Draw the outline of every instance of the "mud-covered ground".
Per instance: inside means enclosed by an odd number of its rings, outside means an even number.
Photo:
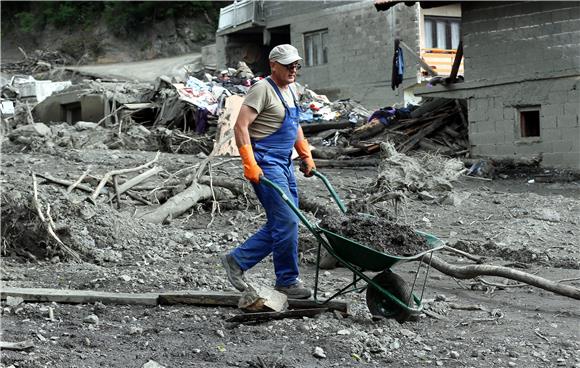
[[[456,280],[431,269],[423,299],[426,312],[415,321],[400,324],[392,320],[373,320],[366,307],[364,293],[345,295],[353,313],[347,318],[329,312],[315,318],[287,319],[251,325],[231,325],[224,320],[241,312],[233,308],[196,307],[183,305],[153,306],[87,304],[25,303],[10,306],[3,300],[1,340],[13,342],[31,340],[35,346],[29,352],[2,350],[0,363],[5,367],[141,367],[152,360],[165,367],[346,367],[350,366],[501,367],[580,367],[580,302],[529,286],[510,287],[508,280],[485,276],[484,281]],[[249,191],[247,198],[223,201],[212,217],[212,205],[198,205],[179,218],[162,225],[147,223],[133,216],[144,211],[144,207],[125,197],[119,211],[105,203],[90,204],[82,191],[66,192],[66,186],[47,183],[39,178],[38,197],[45,209],[50,205],[52,216],[64,242],[80,247],[86,262],[74,263],[56,255],[34,256],[50,239],[38,229],[19,229],[19,224],[34,220],[35,213],[29,210],[32,190],[31,170],[74,181],[90,164],[97,177],[111,170],[138,166],[154,158],[154,152],[99,150],[55,150],[51,153],[21,153],[17,147],[4,143],[2,159],[2,232],[14,238],[20,230],[21,251],[9,246],[3,238],[2,286],[37,287],[118,292],[233,291],[220,267],[218,255],[243,241],[261,225],[265,217]],[[554,280],[580,278],[580,182],[528,183],[529,177],[509,177],[492,181],[461,178],[450,193],[431,193],[442,200],[424,201],[411,194],[396,218],[402,224],[437,235],[451,245],[486,258],[488,263],[513,267]],[[346,202],[362,198],[364,189],[376,178],[376,169],[323,169]],[[314,283],[314,238],[301,228],[302,277],[307,286]],[[322,272],[321,290],[326,296],[350,282],[352,276],[344,267]],[[169,174],[200,162],[197,156],[161,154],[160,163]],[[272,286],[274,277],[270,258],[248,273],[249,282]],[[299,187],[330,203],[330,198],[317,178],[299,178]],[[213,169],[215,175],[242,176],[239,163],[233,160]],[[392,269],[409,282],[414,280],[417,263],[398,264]],[[472,264],[468,259],[441,251],[437,255],[454,264]],[[580,288],[579,279],[563,282]],[[314,356],[315,348],[321,348],[324,356]]]

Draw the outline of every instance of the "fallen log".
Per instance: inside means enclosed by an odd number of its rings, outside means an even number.
[[[525,283],[529,285],[553,292],[557,294],[575,299],[580,300],[580,289],[575,287],[559,283],[534,275],[521,271],[502,266],[486,265],[474,265],[458,266],[450,264],[446,262],[437,256],[433,256],[431,260],[427,257],[422,258],[424,263],[429,264],[434,268],[447,275],[459,279],[472,279],[481,276],[493,276],[502,277]]]
[[[338,160],[324,160],[320,159],[315,161],[316,167],[319,168],[336,168],[369,167],[376,167],[380,164],[380,159],[360,159]]]
[[[352,124],[348,121],[341,121],[339,122],[335,122],[315,123],[301,124],[302,130],[305,135],[313,134],[324,131],[334,129],[343,129],[350,128]]]

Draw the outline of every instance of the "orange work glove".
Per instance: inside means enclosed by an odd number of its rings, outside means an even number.
[[[239,147],[239,151],[244,169],[244,176],[250,181],[256,184],[258,184],[263,173],[262,169],[258,165],[255,159],[252,148],[251,144],[246,144]]]
[[[304,173],[304,176],[309,177],[313,175],[312,170],[316,168],[312,156],[309,145],[306,139],[304,139],[296,142],[294,146],[302,161],[302,165],[300,165],[300,171]]]

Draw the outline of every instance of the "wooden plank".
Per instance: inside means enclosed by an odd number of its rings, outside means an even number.
[[[242,96],[232,95],[225,100],[225,108],[218,121],[217,131],[215,141],[220,142],[229,132],[233,130],[236,121],[244,99]],[[215,156],[238,156],[239,154],[233,134],[227,143],[226,141],[218,150],[215,154]]]
[[[241,293],[233,292],[223,293],[225,292],[172,292],[170,293],[163,293],[159,294],[159,300],[160,304],[179,304],[204,305],[222,306],[237,307]],[[322,307],[332,310],[336,310],[345,313],[349,313],[348,303],[341,301],[331,301],[326,304],[321,304],[309,299],[304,300],[296,299],[288,299],[288,306],[292,309],[304,309]]]
[[[416,52],[405,43],[402,41],[400,41],[400,45],[404,47],[409,53],[412,57],[416,59],[423,68],[432,76],[437,76],[438,74],[435,70],[431,68],[431,66],[426,63]]]
[[[34,344],[33,342],[29,340],[24,340],[26,341],[16,342],[10,342],[0,341],[0,350],[12,350],[19,351],[28,350],[34,348]]]
[[[39,288],[24,288],[2,287],[0,291],[0,299],[5,300],[7,296],[20,297],[26,302],[55,302],[60,303],[83,304],[93,303],[98,301],[107,304],[131,304],[146,305],[169,304],[188,304],[206,306],[222,306],[237,307],[241,293],[235,292],[188,291],[161,293],[118,293],[82,290]],[[304,300],[288,299],[289,309],[325,308],[349,314],[349,308],[348,303],[341,301],[331,301],[325,305],[310,299]]]
[[[226,320],[226,322],[242,323],[247,322],[263,322],[288,318],[296,318],[309,317],[311,318],[317,315],[328,311],[328,308],[311,308],[307,309],[288,310],[281,312],[267,312],[249,313],[239,314]]]
[[[450,82],[453,83],[456,81],[457,74],[458,74],[461,62],[461,60],[463,57],[463,48],[462,41],[460,41],[457,50],[451,71],[450,76]]]
[[[88,290],[81,290],[37,288],[20,288],[4,287],[0,289],[0,299],[4,299],[8,296],[23,298],[25,302],[50,302],[65,303],[82,304],[93,303],[98,301],[107,304],[126,304],[149,305],[158,305],[158,294],[152,293],[144,293],[140,294],[128,293],[120,293],[104,292]]]

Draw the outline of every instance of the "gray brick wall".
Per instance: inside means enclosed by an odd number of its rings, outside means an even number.
[[[531,157],[539,154],[543,156],[543,165],[547,167],[562,167],[580,169],[580,101],[577,96],[580,85],[580,76],[550,80],[537,80],[499,86],[479,90],[473,97],[468,99],[469,136],[473,154],[477,156],[496,157]],[[526,106],[540,106],[540,136],[536,138],[521,138],[518,108]],[[558,97],[552,98],[555,93]]]
[[[469,96],[468,103],[469,133],[474,156],[509,157],[530,157],[542,154],[544,166],[580,169],[580,100],[578,91],[580,87],[580,8],[579,2],[483,2],[471,3],[465,2],[462,7],[463,21],[463,34],[467,82],[479,83],[479,87],[464,93]],[[540,138],[521,138],[518,108],[533,105],[540,107]]]
[[[488,81],[537,74],[543,77],[565,73],[580,73],[580,3],[576,2],[543,2],[464,2],[462,6],[462,27],[465,55],[465,62],[469,69],[468,79],[473,80],[487,79]]]
[[[417,63],[407,55],[405,59],[405,80],[396,92],[391,89],[391,70],[394,37],[400,37],[411,47],[418,51],[419,39],[416,12],[416,7],[408,7],[401,3],[386,12],[378,12],[371,1],[357,2],[323,1],[280,2],[269,1],[264,3],[264,11],[266,15],[266,28],[272,28],[290,25],[291,41],[303,54],[303,34],[312,31],[328,29],[328,64],[302,68],[298,81],[319,93],[327,94],[330,99],[350,98],[361,103],[370,110],[403,102],[403,88],[416,84]],[[223,62],[228,42],[222,37],[218,37],[217,53],[218,63]]]

